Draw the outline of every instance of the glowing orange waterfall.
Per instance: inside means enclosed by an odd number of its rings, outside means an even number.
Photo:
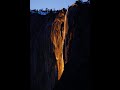
[[[64,12],[60,12],[54,21],[52,26],[51,35],[51,40],[54,46],[54,53],[57,61],[58,75],[58,81],[60,79],[64,70],[64,65],[63,54],[63,50],[64,42],[66,34],[67,28],[67,15],[64,15]]]

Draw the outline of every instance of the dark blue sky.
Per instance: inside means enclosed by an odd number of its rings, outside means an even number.
[[[30,0],[30,8],[31,10],[36,9],[46,9],[46,8],[50,9],[54,9],[55,7],[56,10],[64,8],[68,8],[68,4],[70,6],[72,4],[77,0]],[[84,0],[82,1],[86,1],[88,0]]]

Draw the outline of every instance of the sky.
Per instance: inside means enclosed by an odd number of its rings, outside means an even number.
[[[63,8],[68,8],[68,4],[69,6],[72,5],[74,3],[75,3],[76,0],[30,0],[30,8],[31,10],[36,9],[47,9],[45,8],[52,9],[59,10]],[[86,1],[88,0],[83,0],[83,2]]]

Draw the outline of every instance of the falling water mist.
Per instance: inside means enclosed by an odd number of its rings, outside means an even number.
[[[54,53],[56,58],[58,71],[58,81],[60,79],[64,70],[64,63],[63,54],[63,50],[65,38],[67,31],[68,27],[67,22],[67,11],[65,14],[65,11],[61,11],[56,18],[53,23],[51,33],[51,40],[53,43],[54,49]]]

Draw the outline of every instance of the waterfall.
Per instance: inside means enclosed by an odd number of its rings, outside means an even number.
[[[68,61],[67,60],[67,48],[66,45],[67,47],[66,42],[66,38],[65,38],[68,31],[68,17],[67,19],[68,14],[68,10],[67,10],[65,15],[64,28],[64,38],[65,50],[65,61]],[[66,63],[67,62],[65,62],[65,63]]]
[[[60,79],[63,73],[64,69],[64,64],[63,53],[63,49],[65,42],[65,38],[68,30],[68,26],[67,22],[68,24],[67,16],[68,12],[67,11],[65,15],[64,12],[65,14],[65,11],[61,11],[57,16],[52,25],[52,27],[51,31],[52,29],[51,34],[51,40],[53,44],[54,48],[53,47],[54,51],[53,49],[57,63],[58,73],[58,81]]]

